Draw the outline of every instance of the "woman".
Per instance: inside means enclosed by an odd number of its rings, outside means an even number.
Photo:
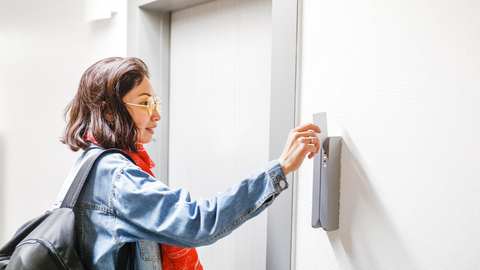
[[[100,159],[90,174],[75,207],[81,259],[87,269],[122,269],[126,267],[129,255],[124,243],[136,242],[135,269],[166,269],[202,269],[194,249],[184,249],[211,244],[229,234],[247,220],[257,215],[269,206],[282,191],[288,187],[285,175],[299,168],[307,154],[310,159],[319,151],[319,140],[315,133],[321,132],[317,126],[307,124],[291,131],[282,155],[229,189],[208,200],[201,199],[191,200],[188,192],[182,189],[172,190],[154,178],[150,170],[154,165],[143,148],[143,143],[150,142],[160,119],[160,100],[156,96],[149,79],[147,66],[140,59],[114,57],[99,61],[86,70],[81,79],[77,94],[66,109],[69,119],[62,141],[74,151],[95,147],[123,149],[133,157],[135,165],[119,154],[107,155]],[[56,205],[60,204],[74,176],[85,160],[99,150],[94,149],[84,152],[72,169],[58,197]],[[172,251],[176,255],[187,254],[182,261],[169,261]],[[160,255],[162,251],[163,265]]]

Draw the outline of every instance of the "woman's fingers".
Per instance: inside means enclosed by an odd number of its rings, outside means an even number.
[[[316,152],[317,154],[320,148],[320,141],[318,137],[315,132],[310,130],[310,131],[303,132],[299,133],[299,136],[302,137],[302,142],[312,145],[314,145],[318,148]]]
[[[308,144],[304,143],[302,147],[300,147],[300,151],[302,151],[298,154],[304,157],[307,156],[308,156],[309,159],[313,158],[314,156],[318,151],[318,149],[316,145],[314,144]]]
[[[321,131],[319,127],[311,123],[307,123],[302,125],[293,130],[297,130],[298,132],[302,132],[312,130],[317,133],[321,133]]]
[[[298,169],[301,165],[308,154],[308,158],[312,158],[319,151],[320,147],[320,142],[316,134],[321,132],[318,126],[308,123],[300,126],[296,128],[291,131],[287,140],[284,150],[282,154],[278,160],[280,164],[281,164],[285,174],[287,174]]]
[[[311,137],[305,137],[303,138],[303,142],[309,145],[312,145],[316,147],[316,152],[314,153],[318,153],[318,152],[320,148],[320,142],[319,138],[315,135]]]

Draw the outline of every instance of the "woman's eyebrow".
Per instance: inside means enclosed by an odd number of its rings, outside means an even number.
[[[145,95],[150,97],[151,95],[148,93],[143,93],[138,95],[139,97]]]

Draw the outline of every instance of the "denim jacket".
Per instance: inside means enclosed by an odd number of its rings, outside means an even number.
[[[120,154],[109,154],[100,158],[92,169],[74,208],[76,219],[80,255],[86,269],[126,269],[129,253],[122,248],[125,243],[136,242],[135,269],[161,269],[161,257],[158,243],[189,248],[212,244],[230,233],[251,218],[256,216],[268,207],[281,192],[289,186],[279,163],[275,160],[253,173],[237,184],[207,200],[199,198],[191,201],[189,192],[183,189],[173,190],[148,174]],[[54,208],[58,208],[78,170],[85,160],[100,150],[94,149],[83,153],[72,168],[56,200]]]

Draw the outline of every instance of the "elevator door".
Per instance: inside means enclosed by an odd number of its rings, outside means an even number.
[[[269,160],[269,133],[271,42],[271,0],[220,0],[173,12],[171,16],[170,42],[170,115],[169,184],[172,189],[183,187],[190,191],[193,199],[199,197],[208,198],[238,182],[250,173],[266,164]],[[266,227],[267,217],[266,212],[246,223],[232,234],[210,246],[198,248],[200,259],[205,268],[211,270],[237,269],[264,270],[266,263]]]

